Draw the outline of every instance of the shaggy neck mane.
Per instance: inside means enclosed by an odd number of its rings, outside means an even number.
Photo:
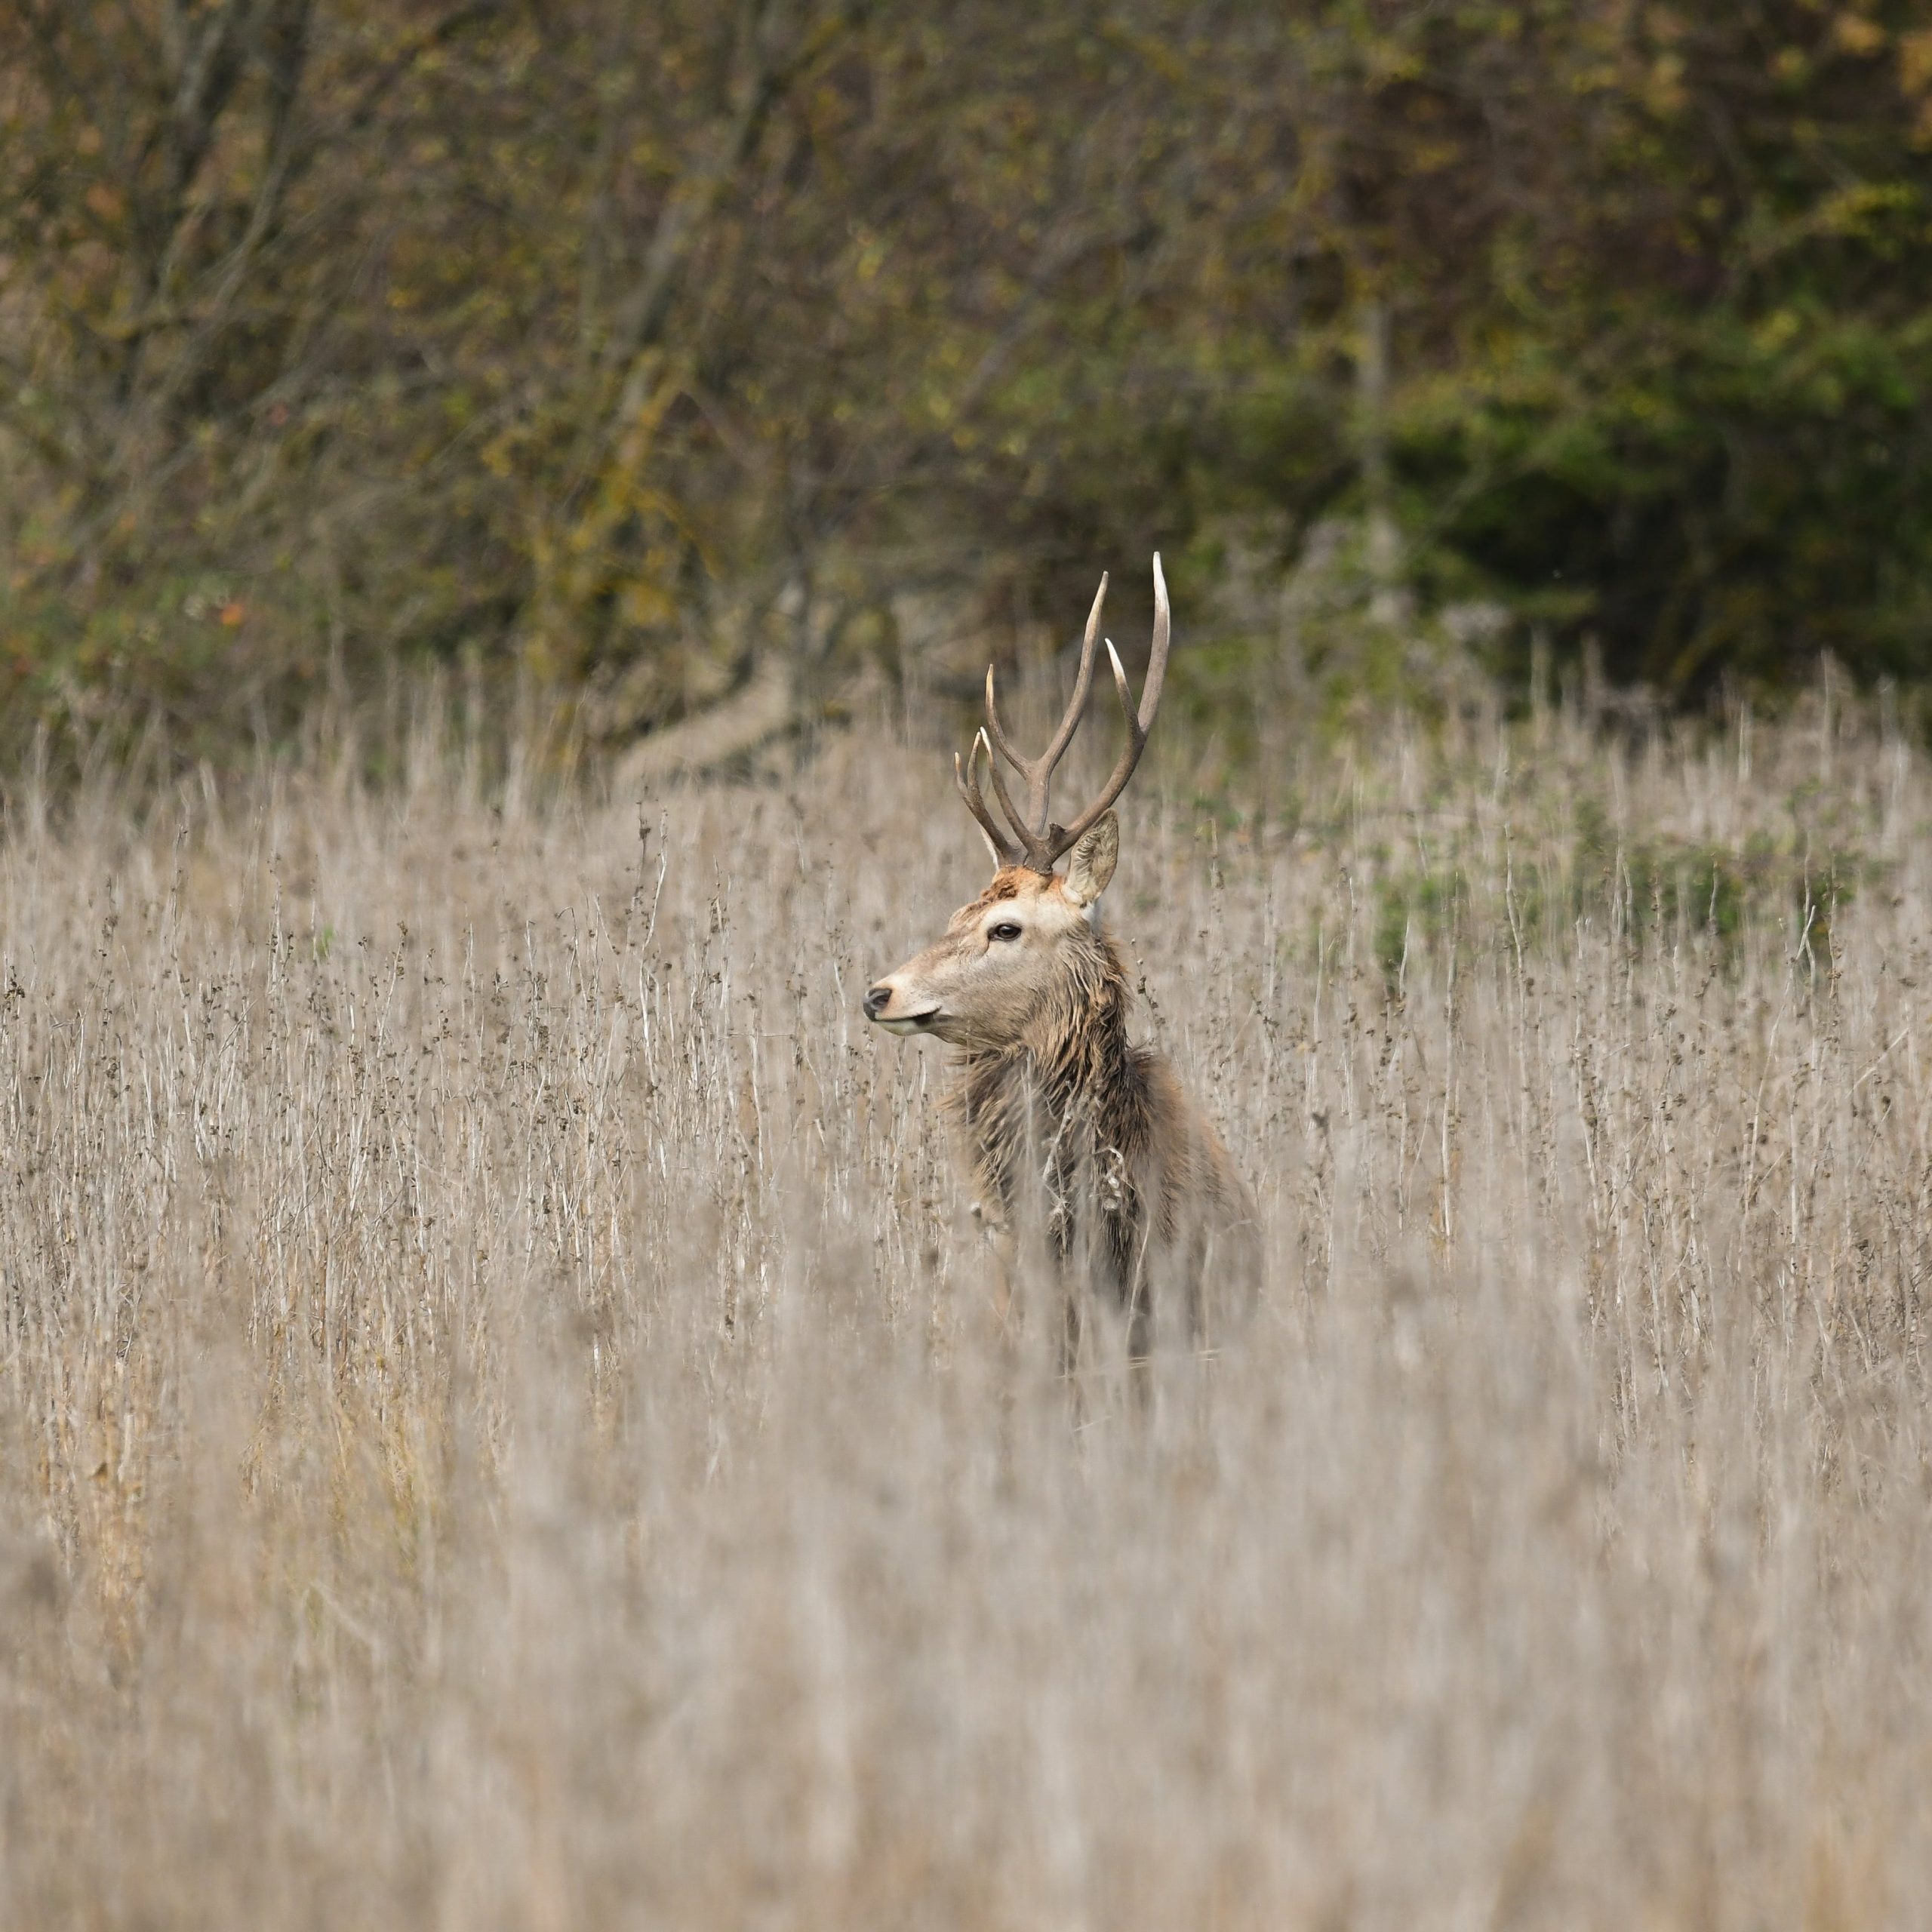
[[[1028,1143],[1053,1146],[1060,1162],[1088,1162],[1112,1149],[1129,1158],[1146,1144],[1149,1127],[1146,1073],[1140,1056],[1129,1044],[1127,1028],[1128,992],[1123,966],[1110,943],[1096,931],[1069,946],[1064,969],[1028,1020],[1015,1042],[996,1048],[967,1048],[955,1060],[958,1078],[949,1103],[966,1137],[983,1197],[1009,1209],[1014,1204],[1016,1179]]]

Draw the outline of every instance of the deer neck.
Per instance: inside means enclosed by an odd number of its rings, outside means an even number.
[[[1015,1057],[1020,1076],[1035,1085],[1057,1121],[1104,1094],[1128,1064],[1127,994],[1121,977],[1109,959],[1106,969],[1058,993],[1029,1026]]]
[[[1128,992],[1123,972],[1109,946],[1098,941],[1094,954],[1050,995],[1015,1041],[997,1048],[967,1050],[958,1057],[953,1102],[984,1206],[1003,1212],[1013,1206],[1016,1182],[1027,1148],[1050,1146],[1075,1160],[1133,1138],[1134,1063],[1127,1029]]]

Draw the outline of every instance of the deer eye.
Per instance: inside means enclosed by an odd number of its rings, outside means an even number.
[[[989,928],[986,936],[989,940],[1006,942],[1017,940],[1022,935],[1022,928],[1018,924],[1010,921],[1003,921]]]

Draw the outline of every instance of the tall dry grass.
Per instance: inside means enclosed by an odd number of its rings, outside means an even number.
[[[1002,1342],[934,1113],[938,1050],[869,1032],[857,996],[977,884],[983,865],[937,750],[832,743],[786,783],[605,802],[490,784],[428,731],[391,785],[362,783],[349,757],[132,799],[101,782],[60,811],[16,787],[0,864],[0,1913],[8,1926],[1866,1927],[1919,1924],[1932,1888],[1932,1522],[1924,1348],[1932,1070],[1915,1011],[1932,961],[1932,772],[1882,730],[1816,711],[1784,727],[1619,745],[1567,718],[1383,734],[1371,755],[1279,748],[1244,823],[1196,811],[1185,756],[1136,788],[1111,915],[1150,996],[1143,1011],[1257,1185],[1270,1266],[1254,1328],[1213,1364],[1161,1361],[1149,1403],[1055,1380],[1049,1319]]]

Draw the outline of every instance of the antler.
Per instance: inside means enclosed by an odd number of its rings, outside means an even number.
[[[990,764],[993,757],[983,728],[976,734],[963,767],[958,755],[955,753],[955,782],[963,798],[1002,865],[1011,866],[1020,856],[1020,849],[992,815],[986,804],[977,777],[977,765],[982,750],[985,749]]]
[[[1036,759],[1026,759],[1013,746],[997,715],[992,668],[988,668],[986,697],[986,726],[976,737],[964,765],[955,755],[955,777],[961,794],[1004,865],[1023,863],[1041,874],[1051,874],[1056,861],[1091,829],[1121,792],[1138,763],[1160,703],[1171,635],[1170,607],[1158,552],[1154,556],[1155,616],[1149,669],[1137,714],[1123,667],[1110,638],[1106,646],[1128,726],[1128,743],[1100,797],[1068,828],[1049,821],[1049,792],[1053,772],[1079,726],[1091,688],[1097,639],[1109,579],[1103,574],[1086,627],[1075,691],[1058,728],[1044,752]],[[1010,835],[999,826],[986,805],[977,782],[977,764],[984,749],[996,796],[1011,831]],[[1026,781],[1027,795],[1025,812],[1015,805],[999,767],[1002,756]]]

